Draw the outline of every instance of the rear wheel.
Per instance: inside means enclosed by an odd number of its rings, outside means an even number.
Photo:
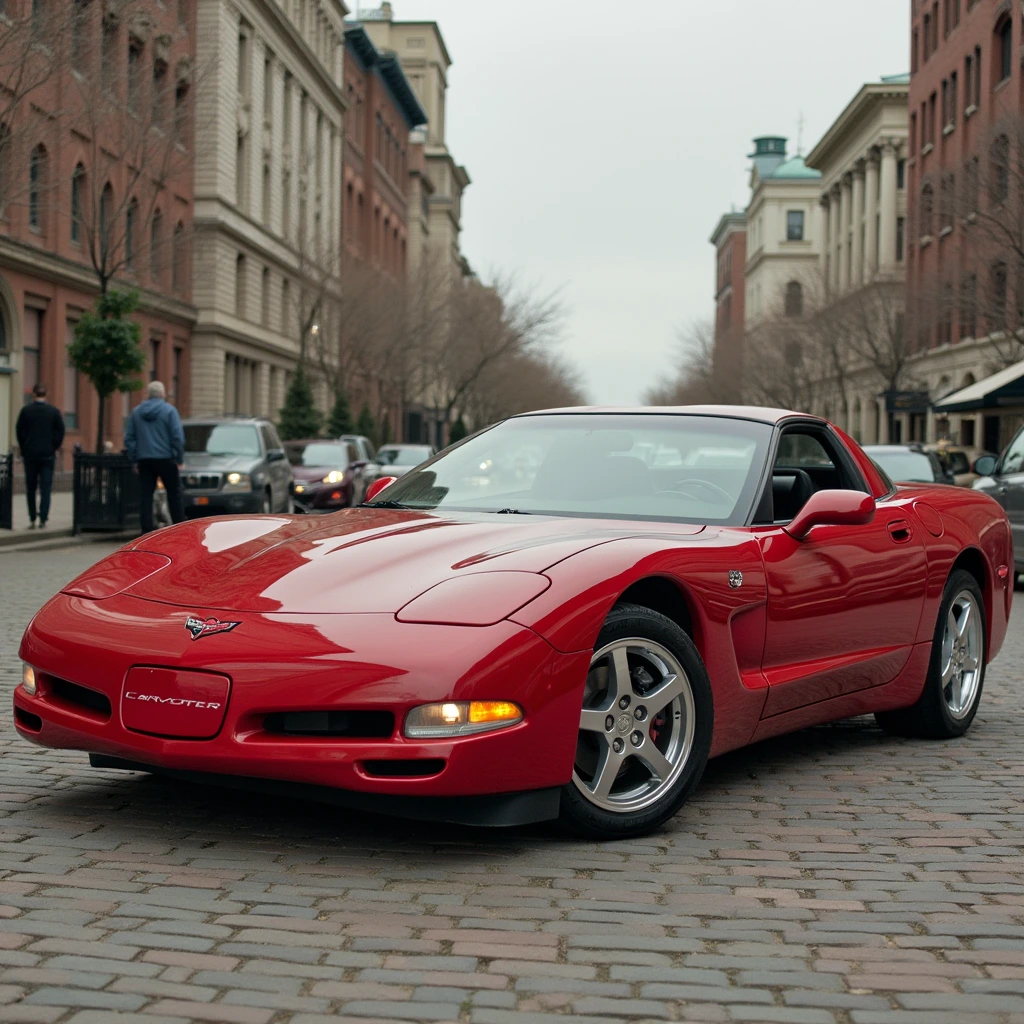
[[[979,705],[984,681],[986,624],[984,600],[976,579],[967,571],[957,570],[948,579],[940,606],[925,687],[918,701],[910,708],[875,714],[877,723],[889,734],[927,738],[951,738],[963,735],[971,726]]]
[[[713,723],[713,701],[706,669],[692,641],[678,625],[664,615],[636,605],[622,604],[612,610],[599,636],[585,686],[572,782],[562,791],[561,820],[574,831],[596,838],[623,838],[647,833],[671,817],[694,789],[704,769],[710,749]]]

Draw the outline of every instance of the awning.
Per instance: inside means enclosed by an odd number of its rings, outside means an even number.
[[[984,379],[959,390],[933,403],[934,411],[946,413],[975,411],[1008,407],[1024,406],[1024,360],[1010,366]]]

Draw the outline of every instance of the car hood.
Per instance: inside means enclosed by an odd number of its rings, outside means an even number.
[[[206,471],[223,472],[249,472],[260,460],[258,456],[238,455],[212,455],[204,453],[186,452],[184,458],[185,473]]]
[[[152,533],[136,542],[133,549],[166,555],[171,563],[127,589],[132,596],[184,607],[265,613],[394,613],[432,586],[458,575],[499,571],[539,572],[594,545],[647,532],[644,524],[621,524],[565,518],[482,514],[449,515],[359,507],[310,522],[305,517],[269,516],[202,519]],[[665,537],[699,535],[702,526],[671,525]]]

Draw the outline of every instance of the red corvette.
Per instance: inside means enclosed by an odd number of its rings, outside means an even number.
[[[298,786],[346,805],[463,822],[506,824],[555,818],[592,836],[626,836],[652,829],[676,812],[697,784],[708,757],[804,726],[872,712],[888,733],[937,738],[963,735],[979,708],[986,665],[1001,649],[1011,608],[1013,551],[1006,515],[986,494],[938,485],[895,487],[848,437],[822,419],[750,407],[623,410],[578,409],[516,416],[471,437],[392,483],[366,505],[321,519],[265,515],[203,520],[165,529],[129,544],[72,582],[36,615],[21,642],[24,676],[14,695],[15,724],[25,738],[50,747],[85,749],[95,765],[157,771],[291,793]]]

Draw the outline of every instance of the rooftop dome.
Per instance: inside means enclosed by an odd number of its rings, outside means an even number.
[[[820,171],[807,167],[803,157],[797,156],[786,160],[770,174],[770,178],[775,180],[782,179],[802,179],[811,180],[820,179],[822,176]]]

